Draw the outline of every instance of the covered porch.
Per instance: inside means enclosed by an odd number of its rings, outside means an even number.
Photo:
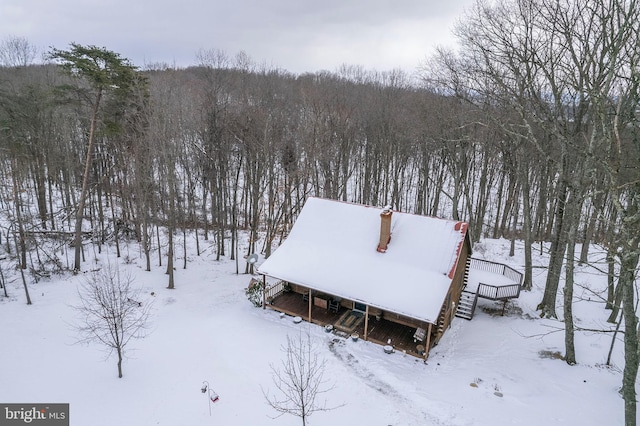
[[[274,285],[265,287],[265,307],[293,316],[299,316],[304,320],[322,326],[331,325],[331,332],[346,337],[357,334],[359,338],[384,346],[392,346],[395,351],[404,352],[413,356],[427,359],[429,348],[434,345],[436,328],[429,323],[419,322],[399,315],[384,311],[348,300],[334,298],[330,295],[315,292],[307,288],[286,283],[281,281]]]

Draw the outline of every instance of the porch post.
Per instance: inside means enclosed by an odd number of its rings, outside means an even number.
[[[364,334],[363,338],[366,342],[367,339],[368,333],[368,327],[369,309],[369,305],[366,305],[365,311],[365,315]]]
[[[262,306],[263,310],[266,309],[266,294],[267,290],[266,279],[266,275],[263,275],[263,295]]]
[[[431,344],[431,336],[433,323],[429,323],[427,334],[427,338],[425,350],[424,359],[425,363],[428,358],[429,353]]]
[[[309,289],[309,293],[308,310],[308,320],[310,324],[312,321],[312,291],[310,287]]]

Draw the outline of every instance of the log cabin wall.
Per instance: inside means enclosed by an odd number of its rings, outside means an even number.
[[[471,254],[471,248],[468,234],[466,234],[457,262],[452,282],[440,312],[436,329],[436,336],[435,343],[437,343],[444,333],[445,330],[449,327],[458,305],[461,293],[465,284],[464,280],[466,270],[468,266],[467,260]]]
[[[292,291],[300,294],[307,293],[308,293],[309,289],[306,287],[302,286],[298,284],[290,283],[291,292]]]
[[[465,276],[467,272],[468,264],[468,259],[471,255],[470,243],[468,233],[465,237],[462,250],[461,250],[457,264],[457,266],[451,286],[450,290],[451,294],[451,300],[455,302],[456,310],[458,305],[461,293],[465,285]]]

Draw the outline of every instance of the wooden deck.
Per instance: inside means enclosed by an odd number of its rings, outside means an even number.
[[[293,316],[298,316],[307,321],[309,320],[309,306],[308,302],[304,300],[301,294],[292,291],[283,293],[274,299],[272,303],[267,306],[278,311],[286,313]],[[345,313],[345,308],[341,308],[337,313],[332,312],[324,308],[312,305],[311,322],[319,325],[334,324]]]
[[[421,353],[418,352],[417,347],[426,345],[426,342],[416,342],[413,338],[416,329],[384,319],[376,320],[375,317],[370,317],[368,324],[368,333],[367,340],[382,345],[387,345],[389,340],[391,341],[390,345],[397,351],[403,351],[414,356],[421,357]],[[364,336],[364,321],[356,331],[360,336]]]
[[[415,342],[413,338],[416,329],[384,319],[378,320],[370,314],[368,322],[368,331],[367,340],[380,345],[387,345],[389,340],[396,351],[404,351],[408,354],[422,358],[422,354],[418,351],[418,346],[425,346],[426,342]],[[287,292],[279,295],[266,307],[294,316],[299,316],[308,322],[309,304],[303,298],[301,294],[293,292]],[[312,305],[311,322],[323,326],[331,323],[335,328],[337,333],[341,332],[336,327],[344,314],[350,310],[342,306],[337,314],[324,308]],[[365,321],[361,321],[353,332],[364,338]]]

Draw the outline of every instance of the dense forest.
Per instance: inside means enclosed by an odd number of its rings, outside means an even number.
[[[108,244],[137,243],[149,271],[154,264],[166,265],[170,289],[174,287],[174,257],[186,238],[215,240],[218,256],[237,256],[239,230],[250,234],[246,255],[260,251],[266,257],[286,235],[308,195],[379,206],[390,204],[395,210],[469,221],[472,241],[499,237],[525,241],[525,288],[531,287],[531,250],[551,250],[544,298],[538,307],[541,316],[564,319],[567,363],[576,363],[571,312],[574,264],[586,262],[590,244],[600,244],[608,254],[603,269],[609,276],[608,293],[600,295],[613,323],[623,324],[625,344],[624,399],[628,424],[635,424],[635,385],[639,363],[635,285],[640,247],[640,5],[634,0],[563,1],[513,0],[489,5],[479,2],[456,27],[459,51],[440,50],[414,76],[401,71],[376,72],[346,65],[335,71],[297,75],[255,63],[244,53],[230,56],[218,50],[200,50],[195,66],[177,69],[161,63],[138,68],[108,49],[71,44],[67,50],[51,49],[45,61],[36,63],[36,50],[27,40],[12,37],[0,45],[0,240],[4,254],[34,281],[54,272],[85,269],[84,252]],[[562,283],[564,303],[556,301]],[[66,250],[77,250],[72,263]]]

